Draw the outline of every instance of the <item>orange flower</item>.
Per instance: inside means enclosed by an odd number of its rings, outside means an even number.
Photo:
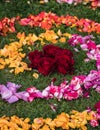
[[[54,121],[50,118],[46,118],[45,120],[45,124],[47,124],[50,128],[51,130],[55,130],[55,125]]]
[[[33,125],[32,123],[32,129],[34,130],[38,130],[42,125],[43,127],[44,121],[44,119],[42,118],[35,118],[34,121]]]
[[[0,69],[4,69],[6,64],[3,58],[0,58]]]
[[[8,129],[17,130],[29,130],[31,126],[29,123],[30,119],[26,118],[25,120],[22,118],[20,118],[16,116],[12,116],[11,118],[3,116],[3,117],[0,118],[0,129],[3,130],[10,130]]]
[[[23,51],[22,46],[23,46],[22,43],[17,42],[13,42],[8,45],[5,45],[3,49],[0,50],[0,57],[2,57],[1,60],[2,60],[1,63],[2,63],[0,67],[2,69],[4,69],[6,65],[10,68],[12,68],[10,72],[14,72],[16,74],[23,72],[25,70],[30,70],[30,68],[28,68],[27,64],[23,62],[22,61],[23,58],[25,58],[26,54],[21,52]],[[4,57],[5,60],[3,60]]]
[[[48,41],[56,40],[58,37],[56,33],[52,30],[48,30],[44,33],[41,33],[39,36],[39,37],[44,39]]]
[[[41,26],[42,28],[47,30],[50,29],[51,29],[52,25],[53,24],[49,21],[45,20],[41,22]]]
[[[61,37],[59,40],[59,42],[63,42],[62,43],[66,42],[66,38],[65,37]]]
[[[43,127],[38,130],[51,130],[48,125],[44,125]]]
[[[62,114],[58,115],[56,119],[54,119],[54,124],[55,122],[56,127],[63,127],[64,129],[68,129],[69,128],[68,125],[69,119],[69,115],[64,113],[60,113]]]
[[[20,118],[16,116],[8,117],[4,116],[0,118],[0,129],[2,130],[6,130],[10,129],[15,130],[55,130],[56,126],[57,127],[68,130],[73,129],[87,130],[86,124],[87,126],[88,122],[86,121],[90,121],[92,120],[96,121],[98,120],[96,114],[97,113],[93,111],[87,112],[86,110],[82,112],[79,112],[75,110],[72,110],[68,116],[68,114],[63,112],[54,119],[53,120],[50,118],[43,119],[42,117],[38,118],[35,118],[33,123],[31,124],[29,124],[30,120],[29,118],[23,119],[25,118]]]
[[[22,32],[18,32],[16,37],[19,39],[23,38],[21,37],[25,38],[25,32],[21,33]]]

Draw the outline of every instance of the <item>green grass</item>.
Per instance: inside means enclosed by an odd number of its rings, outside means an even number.
[[[90,98],[87,99],[81,98],[79,100],[69,101],[64,100],[58,101],[55,99],[47,100],[41,99],[37,99],[31,103],[27,102],[27,103],[21,100],[18,102],[13,104],[9,104],[1,99],[0,100],[0,116],[7,115],[7,116],[16,115],[20,117],[30,117],[32,122],[33,118],[40,117],[45,117],[43,118],[49,117],[53,118],[57,116],[56,115],[61,113],[62,112],[69,112],[73,109],[77,110],[82,111],[88,107],[86,106],[91,106],[93,109],[93,105],[100,99],[100,94],[98,94],[94,91],[92,89],[91,93]],[[37,14],[43,11],[49,12],[50,11],[55,13],[59,15],[64,15],[69,14],[74,16],[75,15],[79,17],[80,18],[88,18],[95,21],[100,22],[100,13],[99,9],[93,10],[86,6],[80,4],[77,6],[70,5],[66,4],[58,4],[55,2],[51,0],[50,3],[44,4],[45,5],[40,5],[38,0],[31,0],[32,4],[30,5],[27,4],[27,0],[22,0],[18,2],[17,0],[11,0],[11,2],[10,3],[6,3],[2,0],[0,2],[0,18],[7,17],[13,17],[19,15],[22,17],[26,17],[27,16],[31,13],[32,14]],[[67,75],[63,76],[63,75],[57,73],[51,74],[47,76],[44,77],[44,76],[40,74],[38,79],[34,79],[32,76],[34,70],[30,71],[32,72],[25,72],[21,74],[15,76],[14,74],[9,73],[9,71],[7,68],[3,70],[0,70],[0,84],[5,84],[9,81],[23,85],[21,86],[23,87],[19,90],[25,90],[27,87],[34,86],[41,90],[48,86],[53,78],[57,79],[55,83],[57,85],[62,82],[65,78],[69,80],[70,81],[72,76],[77,75],[84,74],[88,74],[91,69],[95,69],[95,62],[93,61],[86,63],[83,61],[86,56],[85,52],[82,51],[77,53],[75,52],[74,51],[75,66],[75,70],[73,74],[74,75]],[[37,27],[32,29],[29,27],[21,27],[17,25],[16,26],[17,30],[23,32],[23,31],[27,33],[34,33],[38,34],[44,31],[44,30]],[[16,33],[14,34],[10,34],[6,37],[0,36],[0,48],[3,48],[4,45],[10,42],[9,39],[12,38],[16,39]],[[63,31],[61,32],[66,32],[66,31],[72,34],[77,33],[83,35],[87,35],[87,33],[80,33],[73,28],[73,29],[63,26],[59,28]],[[57,104],[57,111],[55,112],[51,110],[50,105],[51,103],[56,104]],[[100,35],[93,33],[94,34],[96,43],[99,44],[100,42]],[[63,44],[58,43],[57,45],[63,47],[63,48],[67,48],[67,47],[73,50],[73,49],[69,47],[67,43]],[[89,125],[88,128],[90,130],[99,130],[100,126],[96,128],[91,128]]]

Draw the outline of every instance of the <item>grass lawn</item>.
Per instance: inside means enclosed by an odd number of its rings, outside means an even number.
[[[59,114],[62,112],[69,112],[74,109],[79,111],[83,111],[84,110],[89,106],[94,109],[93,107],[96,102],[100,100],[100,94],[99,94],[93,90],[91,90],[90,94],[90,98],[81,98],[77,100],[69,101],[64,100],[59,101],[56,99],[51,99],[47,100],[43,99],[37,99],[30,103],[31,102],[26,102],[21,100],[15,103],[11,104],[10,104],[6,102],[0,98],[0,116],[6,115],[9,116],[16,115],[23,118],[28,117],[32,120],[37,117],[41,117],[41,116],[45,118],[47,117],[54,118]],[[10,17],[8,18],[14,17],[18,15],[22,17],[22,18],[26,17],[30,14],[36,15],[43,11],[47,12],[51,12],[55,13],[60,16],[68,14],[73,16],[77,16],[79,18],[87,18],[95,21],[99,23],[100,23],[100,9],[93,10],[87,5],[78,4],[77,6],[65,4],[59,4],[52,0],[49,2],[45,4],[39,4],[39,0],[30,0],[32,4],[28,4],[26,0],[21,0],[19,1],[15,0],[11,0],[11,2],[5,2],[2,0],[0,2],[0,19],[4,18],[5,17]],[[32,76],[35,71],[34,70],[30,71],[24,71],[24,72],[17,75],[10,73],[8,68],[1,70],[0,71],[0,84],[5,84],[8,82],[13,82],[17,84],[21,84],[22,86],[19,90],[24,90],[29,87],[34,85],[37,89],[42,90],[49,85],[53,78],[56,78],[55,84],[58,85],[64,80],[62,79],[67,79],[70,81],[73,76],[83,74],[88,74],[90,70],[95,69],[96,69],[95,62],[93,61],[86,63],[83,61],[86,56],[85,52],[81,51],[77,54],[78,53],[73,50],[73,48],[69,47],[68,43],[63,43],[63,44],[59,42],[59,43],[55,44],[63,48],[68,48],[68,47],[73,51],[75,62],[75,67],[74,65],[75,70],[73,74],[72,75],[66,74],[68,75],[64,75],[56,73],[57,72],[47,75],[49,76],[44,76],[41,74],[39,74],[39,78],[37,79],[36,79]],[[3,48],[5,44],[9,44],[10,43],[10,39],[16,40],[16,36],[17,32],[24,32],[27,34],[32,33],[39,34],[45,31],[39,27],[31,28],[29,26],[23,27],[16,24],[16,29],[18,31],[13,34],[9,34],[6,36],[0,36],[0,48]],[[83,33],[78,31],[74,28],[66,27],[63,25],[61,25],[60,28],[62,32],[67,32],[73,34],[79,34],[83,36],[88,35],[88,33]],[[95,37],[94,41],[98,44],[100,43],[100,34],[92,33]],[[50,104],[57,104],[57,108],[55,113],[52,109],[51,110]],[[88,130],[99,130],[100,126],[95,128],[88,126]],[[36,44],[38,44],[38,48],[37,46],[33,46],[33,50],[40,48],[41,48],[41,46],[37,41]],[[28,52],[27,48],[24,48],[24,51]]]

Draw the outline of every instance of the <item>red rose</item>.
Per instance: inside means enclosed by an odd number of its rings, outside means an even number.
[[[48,75],[50,72],[54,71],[54,70],[59,72],[60,73],[65,74],[74,72],[73,71],[73,66],[74,64],[73,55],[71,51],[66,49],[63,49],[57,46],[51,45],[47,45],[43,47],[43,52],[41,51],[35,50],[34,52],[30,52],[29,55],[29,59],[31,62],[30,67],[35,68],[33,69],[38,69],[38,71],[44,75]]]
[[[38,70],[38,71],[44,75],[47,75],[54,70],[55,66],[55,64],[54,66],[55,60],[52,58],[46,57],[42,57],[44,58],[41,58],[39,63]]]
[[[100,101],[98,101],[95,105],[94,107],[99,114],[100,112]]]
[[[58,72],[63,74],[70,73],[73,71],[74,60],[69,56],[67,55],[63,55],[60,53],[61,54],[56,56],[57,66],[57,70]]]
[[[33,51],[35,52],[31,52],[27,55],[29,56],[29,60],[31,61],[30,67],[35,68],[33,69],[37,69],[41,58],[42,58],[43,54],[43,53],[37,50]]]
[[[66,55],[72,57],[73,57],[73,55],[71,51],[67,49],[61,49],[60,53],[58,53],[62,55]]]
[[[53,57],[53,59],[58,52],[59,51],[62,49],[57,46],[51,45],[46,45],[45,47],[44,45],[43,51],[45,56]]]

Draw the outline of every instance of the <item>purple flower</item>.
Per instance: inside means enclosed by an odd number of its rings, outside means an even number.
[[[14,83],[8,82],[6,86],[4,85],[0,85],[0,92],[2,99],[3,99],[9,102],[9,103],[13,103],[19,101],[17,100],[22,99],[26,101],[27,101],[28,93],[24,91],[22,92],[17,93],[17,89],[18,89],[22,86]]]
[[[9,96],[11,97],[6,100],[7,101],[10,103],[14,103],[18,101],[19,100],[15,95],[11,95],[13,96]]]
[[[84,85],[85,89],[88,89],[92,88],[96,89],[97,92],[100,93],[100,71],[92,70],[91,70],[89,75],[85,78],[84,83]]]

